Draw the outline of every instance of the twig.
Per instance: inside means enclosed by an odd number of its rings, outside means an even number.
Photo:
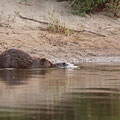
[[[73,0],[70,5],[67,6],[66,9],[70,8],[74,3],[76,0]]]
[[[19,16],[20,18],[32,21],[39,23],[41,23],[46,25],[51,24],[52,26],[52,24],[47,22],[41,21],[36,20],[31,18],[25,17],[19,14]],[[92,31],[86,30],[77,30],[69,29],[75,32],[88,32],[99,36],[106,37],[106,36]],[[43,30],[47,30],[48,29],[40,28]],[[16,14],[18,14],[17,12]],[[75,1],[76,0],[74,0],[74,1]]]
[[[76,0],[73,1],[63,10],[60,12],[62,13],[66,10],[70,8],[74,3]]]
[[[39,23],[46,24],[46,25],[50,24],[50,23],[42,21],[37,20],[35,19],[22,16],[19,12],[15,12],[20,18],[32,21]]]
[[[102,37],[106,37],[106,36],[92,31],[88,30],[73,30],[76,32],[88,32]]]

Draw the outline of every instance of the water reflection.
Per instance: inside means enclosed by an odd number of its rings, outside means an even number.
[[[22,69],[16,70],[18,69],[2,69],[4,70],[0,70],[0,77],[1,81],[3,81],[9,85],[21,85],[22,83],[22,85],[26,83],[27,82],[27,78],[28,80],[31,76],[32,75],[37,75],[35,76],[40,75],[46,76],[44,75],[46,75],[48,71],[46,70],[36,70],[38,69],[34,70],[30,69],[29,70],[25,69],[27,70]]]
[[[120,75],[120,67],[117,65],[81,65],[81,69],[44,69],[38,70],[40,69],[28,70],[0,70],[0,120],[29,120],[35,119],[38,120],[120,120],[120,79],[119,81]]]

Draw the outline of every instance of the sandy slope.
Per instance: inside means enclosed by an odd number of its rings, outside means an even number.
[[[82,62],[97,62],[105,62],[118,61],[119,63],[120,57],[120,19],[116,19],[110,18],[101,14],[94,15],[83,17],[76,16],[69,13],[69,9],[65,9],[68,4],[67,2],[55,2],[55,0],[28,0],[26,5],[24,1],[20,2],[22,0],[1,0],[0,7],[0,51],[10,48],[18,48],[26,51],[33,55],[36,55],[41,57],[45,57],[53,61],[59,61]],[[55,19],[59,19],[61,24],[66,25],[66,27],[77,30],[87,30],[101,35],[105,35],[106,37],[101,36],[91,33],[87,32],[83,32],[75,33],[74,35],[68,36],[57,34],[50,33],[46,31],[42,31],[41,28],[48,27],[44,24],[33,21],[35,20],[40,21],[47,22],[51,22],[50,17]],[[27,20],[21,18],[15,13],[18,13],[24,17],[30,18],[34,20]]]

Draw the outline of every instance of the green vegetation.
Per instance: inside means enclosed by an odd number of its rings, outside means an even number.
[[[69,36],[74,33],[74,31],[68,28],[67,28],[65,24],[63,26],[61,23],[60,18],[58,15],[56,19],[54,11],[52,11],[50,12],[49,21],[51,22],[49,22],[47,30],[50,32],[54,33],[58,33],[63,34],[67,36]]]
[[[110,14],[115,16],[120,17],[120,0],[73,0],[73,2],[72,6],[73,10],[71,11],[74,15],[75,14],[83,16],[87,13],[92,13],[102,11],[106,11],[110,12]]]
[[[58,19],[56,19],[52,21],[52,24],[48,24],[48,26],[47,30],[53,33],[58,33],[63,34],[67,36],[68,36],[74,33],[71,29],[68,29],[65,25],[61,25]]]

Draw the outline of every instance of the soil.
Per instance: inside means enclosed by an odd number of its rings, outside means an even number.
[[[120,62],[120,18],[112,18],[108,17],[105,13],[98,13],[90,15],[86,15],[85,17],[81,17],[76,15],[72,15],[70,12],[71,8],[68,8],[70,2],[66,1],[58,2],[55,0],[28,0],[30,1],[24,0],[1,0],[0,7],[0,52],[10,48],[17,48],[25,51],[29,53],[34,56],[44,57],[54,62],[62,62],[60,61],[77,63],[80,62]],[[65,34],[53,33],[46,30],[46,28],[55,20],[59,20],[60,24],[70,29],[77,31],[72,34],[66,36]]]

